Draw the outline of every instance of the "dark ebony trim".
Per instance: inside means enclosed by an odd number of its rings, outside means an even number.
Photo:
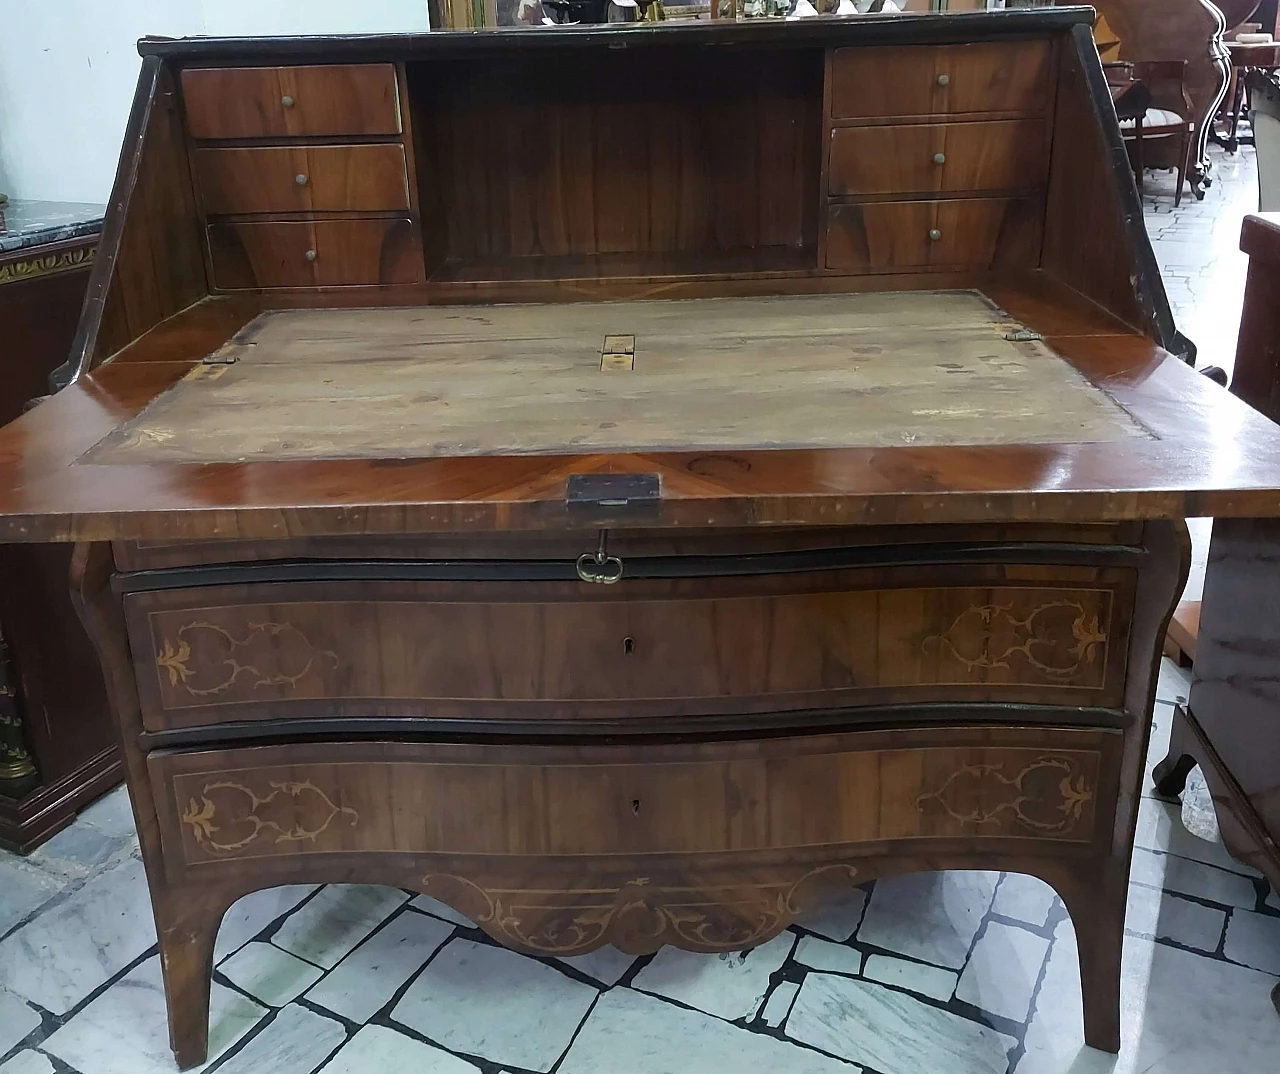
[[[394,35],[349,35],[261,38],[142,38],[138,43],[139,55],[186,61],[303,58],[318,62],[382,59],[408,60],[488,52],[500,53],[548,48],[625,48],[670,45],[774,45],[785,47],[808,44],[822,46],[884,42],[965,41],[994,34],[1044,34],[1080,26],[1087,36],[1095,15],[1090,7],[1074,6],[916,15],[862,15],[856,18],[815,18],[783,23],[775,19],[650,23],[611,28],[595,25],[493,29]]]
[[[926,725],[1031,725],[1053,727],[1127,729],[1133,722],[1123,710],[1014,704],[939,703],[876,706],[856,709],[802,710],[750,714],[644,717],[609,720],[567,719],[563,720],[449,719],[427,717],[303,717],[256,721],[241,721],[140,734],[137,739],[143,751],[215,745],[226,750],[242,744],[292,744],[304,739],[370,740],[507,743],[523,745],[577,743],[593,745],[636,743],[713,741],[722,738],[764,738],[849,731],[888,730]]]
[[[729,556],[625,557],[623,579],[649,579],[770,575],[880,566],[940,565],[952,563],[1063,563],[1091,566],[1139,566],[1148,554],[1139,547],[1058,543],[1027,543],[1003,545],[941,543],[911,547],[862,546]],[[120,594],[206,586],[318,581],[576,581],[579,577],[573,560],[280,560],[157,569],[113,575],[112,586]]]
[[[1123,214],[1123,227],[1132,250],[1133,282],[1136,296],[1149,322],[1152,336],[1156,343],[1194,365],[1195,347],[1176,328],[1157,262],[1146,230],[1141,201],[1110,94],[1090,26],[1078,25],[1072,28],[1071,34],[1102,135],[1116,188],[1117,199]]]

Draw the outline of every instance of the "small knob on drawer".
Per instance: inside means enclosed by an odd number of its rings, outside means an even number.
[[[949,75],[944,73],[937,76],[937,85],[941,87],[945,87],[949,85],[950,81]]]
[[[938,229],[934,228],[929,230],[928,234],[928,238],[933,241],[939,241],[942,237],[942,232]]]
[[[299,186],[304,186],[308,184],[308,175],[300,173],[295,176],[295,183]]]
[[[305,251],[304,257],[308,262],[312,262],[316,260],[317,254],[314,249],[309,249]]]
[[[938,165],[943,165],[946,161],[946,157],[945,153],[940,152],[933,155],[933,162]]]
[[[281,98],[281,102],[282,106],[287,108],[294,106],[294,98],[289,95],[283,95]]]

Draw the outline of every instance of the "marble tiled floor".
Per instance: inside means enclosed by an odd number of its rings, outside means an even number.
[[[1205,787],[1195,773],[1180,805],[1152,798],[1148,773],[1141,802],[1125,944],[1122,1051],[1118,1058],[1083,1047],[1075,936],[1060,900],[1038,880],[990,872],[926,874],[868,885],[841,904],[747,953],[706,957],[669,950],[637,960],[610,949],[573,959],[533,959],[502,950],[450,909],[404,892],[369,887],[277,888],[247,897],[230,910],[219,936],[208,1070],[228,1074],[493,1074],[554,1071],[558,1074],[856,1074],[1260,1074],[1280,1069],[1280,1021],[1268,997],[1280,974],[1280,897],[1222,849]],[[168,1051],[154,932],[127,798],[117,790],[27,860],[0,854],[0,1074],[168,1074],[175,1069]],[[1180,326],[1200,347],[1202,363],[1230,364],[1245,261],[1236,249],[1240,218],[1256,204],[1252,158],[1247,152],[1217,157],[1217,181],[1204,200],[1172,210],[1170,179],[1154,173],[1144,198],[1146,218]],[[1174,704],[1187,690],[1186,674],[1164,662],[1150,760],[1163,757]]]

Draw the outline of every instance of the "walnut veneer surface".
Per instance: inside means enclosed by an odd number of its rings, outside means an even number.
[[[183,1067],[205,1058],[211,949],[222,912],[243,893],[274,884],[360,880],[431,891],[506,943],[531,952],[744,948],[859,881],[910,869],[991,868],[1034,873],[1062,893],[1079,934],[1088,1042],[1116,1050],[1125,892],[1160,643],[1187,568],[1186,515],[1280,516],[1280,429],[1186,366],[1151,253],[1085,8],[950,15],[320,39],[144,41],[142,74],[101,254],[76,342],[76,383],[0,432],[0,539],[76,542],[72,585],[110,685],[159,926],[174,1052]]]

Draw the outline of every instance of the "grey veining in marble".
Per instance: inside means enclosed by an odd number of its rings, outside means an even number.
[[[439,918],[467,928],[475,927],[473,922],[467,917],[441,901],[429,896],[420,894],[412,899],[410,906]]]
[[[1017,926],[991,920],[977,942],[960,978],[955,994],[956,998],[987,1012],[1019,1022],[1026,1020],[1036,983],[1048,951],[1049,941]]]
[[[269,943],[256,941],[249,943],[219,965],[218,971],[237,987],[268,1006],[282,1007],[290,1003],[319,980],[323,973],[321,969]]]
[[[48,873],[15,856],[0,851],[0,937],[4,936],[26,918],[52,899],[66,884],[66,877]]]
[[[140,964],[105,990],[52,1035],[40,1046],[83,1074],[175,1074],[174,1058],[170,1049],[159,959],[155,956]],[[193,1074],[203,1071],[239,1040],[267,1013],[265,1008],[215,981],[212,986],[208,1061],[188,1073]]]
[[[1057,898],[1056,893],[1049,885],[1035,877],[1024,874],[1010,873],[1003,876],[997,888],[992,908],[993,912],[1005,917],[1038,926],[1045,924]]]
[[[223,917],[215,946],[215,961],[220,961],[254,937],[291,910],[316,889],[315,885],[286,885],[253,892],[236,901]]]
[[[392,1019],[453,1051],[535,1071],[550,1071],[563,1053],[599,992],[538,961],[502,949],[455,937],[427,965],[392,1010]]]
[[[852,938],[863,917],[868,897],[867,892],[858,887],[839,896],[835,901],[824,904],[798,917],[795,923],[806,929],[833,941],[842,942]]]
[[[387,887],[356,885],[330,885],[285,920],[271,939],[276,945],[322,967],[331,968],[410,897],[402,891]]]
[[[636,956],[626,954],[611,945],[606,945],[585,955],[559,957],[557,960],[608,986],[616,985],[636,961]]]
[[[80,814],[77,820],[88,823],[110,835],[117,836],[136,834],[136,827],[127,788],[122,785],[102,796]]]
[[[352,952],[307,995],[308,1000],[358,1023],[363,1023],[389,1002],[400,987],[429,960],[454,931],[455,925],[410,909],[392,919]]]
[[[973,872],[920,873],[878,881],[876,885],[857,937],[860,942],[948,968],[958,969],[962,967],[985,914],[991,905],[999,873]]]
[[[1156,853],[1140,848],[1134,848],[1130,881],[1155,888],[1161,888],[1210,901],[1251,909],[1256,905],[1256,893],[1253,882],[1249,877],[1172,855]]]
[[[1017,1043],[1015,1039],[924,1003],[907,994],[865,981],[812,972],[805,978],[785,1027],[787,1036],[886,1074],[1006,1074],[1009,1052]]]
[[[707,955],[664,946],[634,978],[632,987],[669,998],[728,1020],[751,1019],[758,1010],[769,988],[771,975],[783,965],[796,942],[795,934],[785,931],[772,940],[750,951]]]
[[[761,1016],[767,1025],[775,1029],[783,1023],[788,1015],[800,985],[793,981],[781,981],[768,996]]]
[[[8,1061],[0,1065],[0,1074],[55,1074],[55,1069],[48,1057],[41,1053],[33,1050],[27,1050],[18,1053]]]
[[[113,835],[83,821],[77,820],[36,849],[28,859],[31,863],[49,872],[74,877],[83,876],[94,867],[127,855],[132,851],[133,841],[130,835]]]
[[[1232,911],[1227,927],[1223,953],[1233,961],[1252,968],[1280,976],[1280,917],[1262,914],[1245,910],[1237,909]]]
[[[19,997],[8,991],[0,988],[0,1056],[5,1055],[42,1024],[41,1015]]]
[[[132,857],[92,877],[64,900],[0,941],[0,984],[55,1014],[63,1014],[156,943],[155,930],[142,863]]]
[[[10,199],[6,205],[0,206],[0,254],[12,251],[100,233],[106,206],[94,203],[79,203]]]
[[[954,994],[959,975],[954,971],[884,955],[874,954],[869,956],[863,969],[863,975],[868,979],[891,985],[945,1002]]]
[[[478,1074],[479,1067],[440,1049],[418,1041],[394,1030],[376,1025],[365,1025],[350,1040],[321,1070],[320,1074]]]
[[[852,948],[815,937],[803,936],[799,940],[794,953],[795,961],[808,968],[821,971],[855,975],[861,972],[863,957],[861,953]]]
[[[1149,938],[1167,939],[1206,953],[1216,952],[1226,922],[1226,913],[1220,909],[1206,906],[1154,888],[1133,884],[1128,891],[1125,925],[1127,934]]]
[[[270,1023],[262,1027],[241,1049],[218,1068],[219,1074],[311,1074],[347,1040],[347,1032],[341,1023],[295,1004],[282,1008]]]
[[[763,1034],[753,1033],[709,1015],[673,1006],[653,997],[627,989],[613,989],[600,997],[556,1074],[772,1074],[859,1074],[857,1067]]]

